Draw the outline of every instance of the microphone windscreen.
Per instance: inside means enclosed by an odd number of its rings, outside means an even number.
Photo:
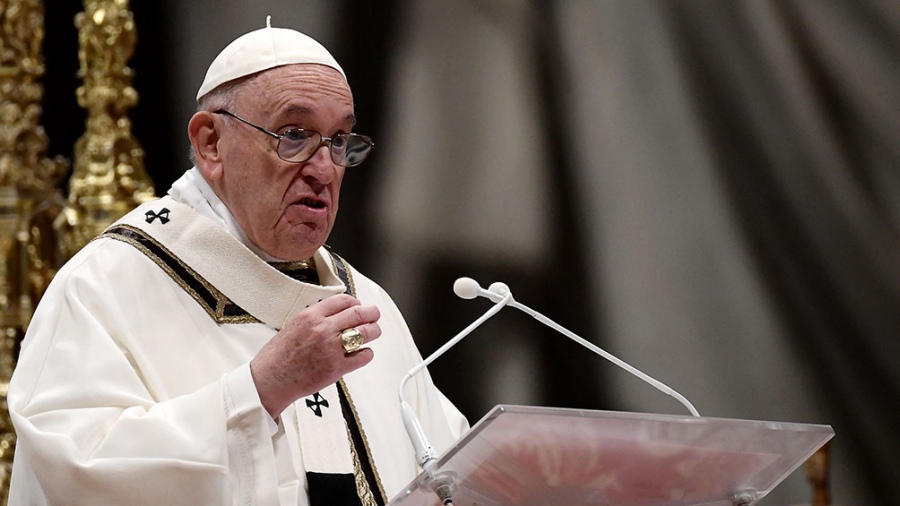
[[[494,282],[489,286],[488,290],[501,296],[502,297],[509,293],[509,287],[505,283],[499,282]]]
[[[477,297],[481,288],[477,281],[471,278],[465,277],[461,277],[454,282],[453,289],[454,293],[459,297],[465,299],[473,299]]]

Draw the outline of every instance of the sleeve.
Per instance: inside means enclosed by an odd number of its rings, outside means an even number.
[[[273,461],[269,418],[258,399],[247,362],[178,395],[170,395],[152,378],[156,372],[141,367],[135,357],[142,352],[120,336],[118,311],[126,310],[120,293],[99,290],[96,280],[105,277],[103,261],[78,265],[85,258],[77,256],[57,276],[41,302],[26,337],[9,389],[9,409],[18,437],[10,488],[10,504],[90,504],[94,505],[157,504],[177,505],[270,503],[265,483],[275,483],[274,471],[261,463]]]

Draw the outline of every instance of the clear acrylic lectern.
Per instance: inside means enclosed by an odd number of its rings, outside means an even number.
[[[750,505],[761,499],[835,434],[830,426],[684,416],[500,405],[495,407],[450,449],[388,504],[392,506],[444,505],[435,490],[449,493],[453,506],[540,505],[680,506],[685,505],[723,506]]]

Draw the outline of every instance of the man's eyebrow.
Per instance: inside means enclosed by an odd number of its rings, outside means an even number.
[[[309,107],[297,105],[290,105],[285,109],[284,114],[299,114],[308,115],[312,113],[312,111]]]

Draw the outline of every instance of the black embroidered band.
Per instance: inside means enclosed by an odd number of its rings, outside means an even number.
[[[223,294],[161,244],[142,230],[126,225],[118,225],[108,229],[98,237],[107,237],[122,241],[132,245],[161,267],[166,273],[200,304],[203,309],[218,323],[258,323],[259,321]]]

